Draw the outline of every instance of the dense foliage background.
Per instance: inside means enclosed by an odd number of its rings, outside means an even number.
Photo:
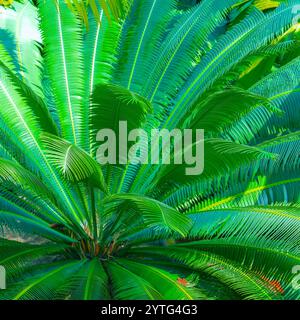
[[[0,264],[7,269],[7,289],[0,292],[1,299],[299,299],[299,290],[294,289],[292,268],[300,262],[299,151],[299,103],[300,91],[299,24],[296,19],[298,1],[223,0],[181,1],[172,0],[94,1],[87,2],[49,0],[25,1],[0,10]],[[98,129],[109,128],[118,131],[119,120],[128,121],[129,128],[205,129],[205,169],[201,176],[185,176],[185,165],[99,165],[94,158],[98,145],[95,140]]]

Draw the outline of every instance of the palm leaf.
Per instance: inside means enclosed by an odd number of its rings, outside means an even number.
[[[87,148],[87,132],[86,132],[88,117],[86,109],[84,106],[85,99],[84,88],[84,77],[82,55],[82,37],[81,26],[76,17],[70,12],[65,4],[57,1],[48,0],[47,2],[41,1],[38,8],[41,19],[41,29],[45,47],[45,61],[51,80],[52,87],[63,136],[66,139],[82,148]]]
[[[84,151],[78,147],[56,136],[48,134],[43,134],[41,138],[44,144],[45,152],[46,156],[49,160],[61,173],[63,177],[72,182],[88,181],[102,190],[106,193],[106,187],[102,173],[100,165],[94,160]]]
[[[162,298],[161,294],[153,287],[154,286],[142,277],[132,272],[123,266],[113,262],[107,265],[107,269],[109,273],[112,285],[113,296],[119,300],[127,299],[128,300],[136,298],[134,297],[139,297],[139,299],[152,300],[156,300]]]
[[[119,205],[123,203],[123,202],[132,203],[141,214],[146,223],[149,225],[165,226],[177,232],[182,235],[186,235],[189,229],[190,225],[189,218],[178,212],[172,208],[164,204],[154,200],[150,198],[143,197],[138,195],[122,194],[110,196],[106,201],[109,204],[113,204],[115,201]],[[115,206],[112,207],[115,208]]]
[[[142,275],[147,278],[154,288],[159,292],[164,292],[164,298],[176,300],[190,300],[199,299],[202,295],[200,290],[195,289],[192,287],[186,287],[180,284],[177,280],[178,276],[157,268],[143,264],[138,263],[128,260],[122,259],[118,259],[118,261],[122,266],[126,266],[127,269],[134,273],[138,275]]]
[[[48,239],[51,239],[58,242],[60,241],[72,243],[76,241],[75,240],[65,235],[50,228],[50,227],[46,222],[41,219],[34,217],[29,218],[20,216],[20,215],[8,212],[0,211],[0,219],[2,224],[2,228],[1,233],[2,233],[2,237],[6,235],[7,230],[5,229],[11,230],[17,234],[19,231],[24,232],[28,234],[37,234],[42,236]]]
[[[100,263],[98,259],[94,259],[85,263],[84,263],[79,271],[78,270],[77,276],[72,279],[68,285],[71,287],[71,298],[77,300],[105,300],[110,298],[109,291],[107,287],[108,283],[108,277],[104,268],[103,267],[101,261]]]

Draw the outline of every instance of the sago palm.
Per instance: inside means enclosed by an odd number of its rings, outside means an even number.
[[[299,83],[300,69],[298,24],[294,17],[297,0],[277,1],[204,0],[200,1],[152,0],[134,0],[119,20],[100,11],[98,20],[88,8],[88,25],[61,0],[43,0],[15,5],[15,9],[2,9],[0,37],[0,220],[1,224],[0,263],[7,271],[7,289],[0,291],[1,299],[297,299],[300,293],[292,287],[292,266],[300,264],[299,149]],[[136,164],[99,165],[96,159],[98,130],[108,128],[118,132],[119,121],[128,121],[128,130],[141,127],[148,132],[153,128],[166,129],[204,129],[204,172],[200,175],[190,176],[185,174],[186,165]]]

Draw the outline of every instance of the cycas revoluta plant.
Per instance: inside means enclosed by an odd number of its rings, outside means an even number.
[[[298,1],[271,1],[203,0],[187,9],[175,0],[134,0],[121,19],[109,18],[99,9],[99,22],[89,10],[88,25],[61,0],[40,0],[36,7],[27,2],[16,5],[16,21],[2,26],[0,48],[0,219],[1,223],[0,264],[7,270],[7,289],[0,292],[1,299],[297,299],[300,293],[292,288],[292,267],[300,262],[299,151],[299,89],[300,69],[298,25],[292,22],[295,16],[293,9]],[[183,165],[100,165],[95,161],[97,129],[108,128],[116,130],[119,120],[127,120],[130,128],[205,129],[205,168],[201,176],[186,176]],[[41,35],[40,44],[31,40],[29,34]],[[25,20],[31,33],[19,31]]]

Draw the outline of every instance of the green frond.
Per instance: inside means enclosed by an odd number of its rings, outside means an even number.
[[[53,135],[48,134],[44,134],[40,137],[44,145],[45,154],[50,163],[58,169],[63,177],[67,180],[72,182],[76,182],[85,181],[90,183],[99,188],[105,192],[107,188],[104,180],[100,165],[83,150],[65,140]]]
[[[235,264],[241,264],[245,269],[249,269],[254,273],[263,275],[264,279],[268,279],[271,284],[275,279],[282,289],[282,293],[288,289],[289,289],[293,276],[285,271],[288,270],[292,270],[293,266],[299,264],[299,252],[291,252],[283,249],[279,251],[276,247],[277,243],[275,242],[264,243],[264,238],[253,239],[249,238],[243,239],[228,238],[224,239],[217,239],[203,240],[182,244],[182,247],[206,252],[216,254],[230,261]]]
[[[156,258],[163,255],[176,262],[182,263],[190,268],[191,272],[200,271],[204,272],[210,275],[224,283],[229,287],[230,287],[245,299],[258,300],[267,300],[278,299],[281,295],[266,281],[258,274],[249,270],[245,269],[240,265],[234,263],[219,256],[196,250],[190,250],[186,248],[179,247],[172,246],[163,249],[150,247],[145,249],[145,254],[149,255],[149,257]],[[132,249],[131,252],[136,254],[140,249]]]
[[[121,33],[121,24],[114,20],[113,19],[110,23],[104,16],[102,11],[100,14],[100,23],[94,20],[90,22],[88,29],[84,36],[84,55],[85,69],[89,71],[85,75],[87,95],[89,98],[92,94],[94,89],[97,85],[111,81],[115,64],[117,60],[117,50],[119,42],[119,38]]]
[[[150,283],[139,274],[134,273],[126,268],[127,263],[124,267],[117,262],[113,262],[106,265],[106,267],[110,277],[112,285],[113,296],[119,300],[129,300],[134,299],[137,297],[142,300],[159,300],[163,298],[157,289]]]
[[[147,278],[149,283],[162,295],[163,299],[178,300],[192,300],[199,299],[201,296],[203,299],[203,295],[200,290],[198,290],[192,286],[184,286],[178,282],[178,276],[174,274],[169,273],[164,270],[149,266],[126,259],[118,259],[119,264],[137,275]]]
[[[66,263],[65,261],[57,263],[40,265],[38,269],[36,267],[26,273],[18,280],[8,284],[8,289],[1,293],[1,299],[20,300],[32,300],[36,299],[53,300],[61,298],[65,291],[65,284],[70,278],[74,277],[84,262],[71,260]]]
[[[93,107],[91,111],[91,115],[90,124],[91,122],[92,135],[96,135],[97,132],[102,129],[112,129],[117,135],[119,131],[118,125],[120,121],[126,121],[128,130],[129,131],[133,129],[140,128],[148,114],[152,112],[152,106],[146,99],[141,96],[118,85],[106,84],[101,84],[96,87],[93,93],[92,102]],[[94,141],[96,137],[95,136],[91,136],[91,140]]]
[[[105,300],[109,299],[110,295],[108,285],[108,276],[100,261],[97,259],[93,259],[84,263],[78,271],[76,276],[70,282],[67,286],[71,286],[71,299],[78,300]]]
[[[241,121],[235,123],[229,131],[229,135],[235,140],[241,141],[243,143],[254,140],[260,142],[264,137],[269,138],[270,134],[273,134],[277,132],[283,132],[289,130],[297,129],[298,127],[297,123],[299,122],[297,116],[299,114],[298,110],[299,82],[299,58],[297,58],[271,73],[254,84],[249,90],[251,92],[255,94],[261,95],[269,99],[272,104],[284,112],[284,116],[280,117],[264,112],[260,109],[255,110],[252,112]]]
[[[14,278],[20,276],[25,269],[28,268],[28,263],[34,263],[35,259],[39,259],[55,255],[67,248],[67,246],[63,244],[45,244],[35,245],[26,243],[22,243],[15,241],[0,239],[0,246],[3,250],[0,251],[0,261],[1,265],[5,267],[8,279]]]
[[[174,0],[167,1],[153,0],[134,0],[127,19],[125,22],[121,40],[122,55],[119,59],[116,75],[117,83],[131,90],[138,92],[138,89],[144,84],[140,82],[140,75],[143,75],[144,67],[143,61],[147,56],[147,43],[153,41],[151,31],[155,28],[159,33],[162,27],[166,25],[164,19],[168,19],[170,13],[175,7],[176,1]],[[160,18],[162,15],[163,19]]]
[[[273,112],[280,112],[280,110],[271,106],[269,101],[265,98],[254,94],[245,90],[233,87],[227,90],[216,92],[208,97],[198,101],[193,108],[194,109],[191,115],[183,126],[192,129],[198,128],[204,129],[206,133],[213,133],[216,135],[223,131],[227,127],[236,121],[238,121],[244,116],[259,106],[264,106],[269,110]]]
[[[57,129],[55,125],[48,109],[42,98],[36,94],[33,90],[17,77],[13,73],[7,66],[7,65],[1,62],[0,65],[1,70],[10,81],[15,87],[20,96],[24,99],[25,103],[30,107],[33,114],[36,118],[40,126],[43,130],[47,132],[57,134]]]
[[[2,159],[0,157],[0,179],[2,183],[2,187],[6,183],[15,185],[25,190],[28,189],[38,196],[42,196],[48,199],[48,198],[54,200],[54,197],[50,190],[39,180],[37,176],[26,170],[21,166],[15,162],[10,160]]]
[[[18,3],[14,2],[13,7],[6,9],[6,15],[1,15],[1,21],[0,28],[4,28],[4,31],[8,31],[14,37],[8,37],[6,33],[3,36],[4,42],[9,50],[19,78],[28,86],[32,89],[35,90],[38,95],[42,95],[41,72],[42,57],[41,52],[41,38],[38,26],[38,17],[37,10],[34,6],[31,1],[27,0],[22,3]]]
[[[86,106],[87,100],[84,90],[84,75],[82,33],[82,27],[79,21],[67,7],[65,3],[55,0],[49,0],[45,1],[39,1],[38,9],[41,19],[40,27],[45,48],[45,62],[49,74],[56,105],[63,137],[69,141],[82,148],[87,150],[88,146],[88,134],[87,130],[88,122],[88,114]]]
[[[14,70],[15,68],[15,66],[13,62],[12,55],[14,51],[11,52],[6,46],[5,43],[0,43],[0,49],[1,65],[6,65],[10,70]],[[3,30],[0,31],[3,33],[3,37],[11,37],[10,33],[8,32],[3,32]]]
[[[253,51],[258,47],[266,44],[277,36],[283,33],[283,31],[291,25],[293,18],[292,9],[296,2],[292,0],[287,4],[283,4],[271,13],[264,15],[262,12],[253,10],[251,15],[250,15],[240,23],[234,27],[222,37],[214,47],[201,61],[198,65],[190,78],[182,88],[176,100],[176,105],[170,114],[165,126],[171,128],[175,126],[177,122],[176,116],[183,116],[189,105],[215,81],[241,59]],[[266,32],[261,32],[262,28]]]
[[[176,18],[176,23],[172,30],[162,42],[155,44],[155,50],[151,61],[147,65],[148,67],[147,72],[149,76],[146,83],[143,87],[143,92],[152,102],[154,98],[161,103],[169,103],[168,99],[174,98],[178,87],[182,87],[186,78],[192,71],[197,62],[196,61],[200,51],[202,56],[209,46],[208,39],[223,21],[226,12],[236,0],[226,1],[227,2],[213,1],[203,1],[198,5],[185,12],[179,14]],[[165,96],[167,91],[168,97]]]
[[[130,7],[132,0],[107,0],[109,1],[101,0],[77,0],[79,1],[71,0],[66,0],[66,4],[67,4],[71,11],[78,15],[85,23],[87,28],[90,26],[88,18],[87,8],[89,7],[92,10],[94,18],[97,22],[101,21],[100,17],[102,12],[98,9],[100,5],[101,9],[105,14],[108,20],[111,21],[113,18],[117,20],[123,18],[126,14]]]
[[[4,107],[0,111],[1,120],[5,122],[5,124],[8,128],[6,139],[12,140],[13,143],[18,143],[21,147],[22,154],[28,154],[31,160],[31,164],[37,172],[40,172],[43,176],[44,181],[52,185],[53,191],[57,195],[58,199],[63,199],[62,203],[70,208],[73,216],[76,216],[76,209],[77,204],[73,202],[70,195],[63,182],[59,180],[56,173],[47,161],[41,149],[39,137],[40,129],[39,125],[29,107],[17,90],[14,84],[12,84],[6,74],[0,69],[1,78],[0,83],[0,100]],[[21,138],[16,138],[17,136]]]
[[[101,156],[97,156],[96,148],[100,145],[97,137],[100,130],[105,129],[107,135],[107,129],[111,130],[115,134],[116,142],[115,146],[117,150],[122,150],[122,153],[127,155],[127,151],[133,143],[127,145],[120,142],[118,138],[120,134],[120,122],[123,122],[129,132],[134,129],[141,128],[147,117],[152,111],[152,106],[146,99],[137,94],[117,85],[107,84],[97,85],[94,91],[92,98],[92,105],[90,121],[90,127],[91,131],[90,136],[90,140],[92,147],[92,154],[96,153],[98,161],[101,161]],[[111,191],[121,187],[125,178],[128,167],[127,165],[123,174],[119,167],[118,168],[110,166],[107,171],[106,180],[110,187]],[[124,163],[125,161],[124,156],[121,155],[114,160],[116,164]],[[117,179],[113,180],[118,183],[118,186],[114,186],[110,181],[113,175],[115,177],[119,176],[121,183]],[[101,136],[100,141],[104,142],[105,137]]]
[[[33,216],[29,218],[20,216],[20,215],[8,212],[0,211],[1,231],[1,236],[4,237],[9,230],[18,234],[18,232],[30,234],[36,235],[34,234],[40,235],[46,238],[46,239],[50,239],[59,242],[67,242],[71,243],[75,242],[75,240],[53,229],[43,220]]]
[[[185,167],[177,165],[163,165],[162,168],[156,177],[155,182],[159,185],[172,182],[177,184],[181,184],[192,181],[193,179],[202,180],[214,177],[221,176],[242,166],[264,158],[271,159],[277,155],[265,152],[258,148],[243,145],[215,138],[214,138],[204,140],[204,162],[205,164],[203,173],[198,176],[187,176],[185,173]]]
[[[190,221],[188,217],[180,213],[174,209],[164,204],[159,202],[152,199],[137,195],[131,194],[120,194],[116,195],[113,195],[107,198],[105,201],[108,206],[113,206],[109,210],[120,208],[120,204],[126,208],[126,203],[131,204],[131,208],[137,210],[143,218],[147,226],[162,226],[170,228],[172,230],[177,232],[182,235],[187,235],[188,231],[190,227]]]

